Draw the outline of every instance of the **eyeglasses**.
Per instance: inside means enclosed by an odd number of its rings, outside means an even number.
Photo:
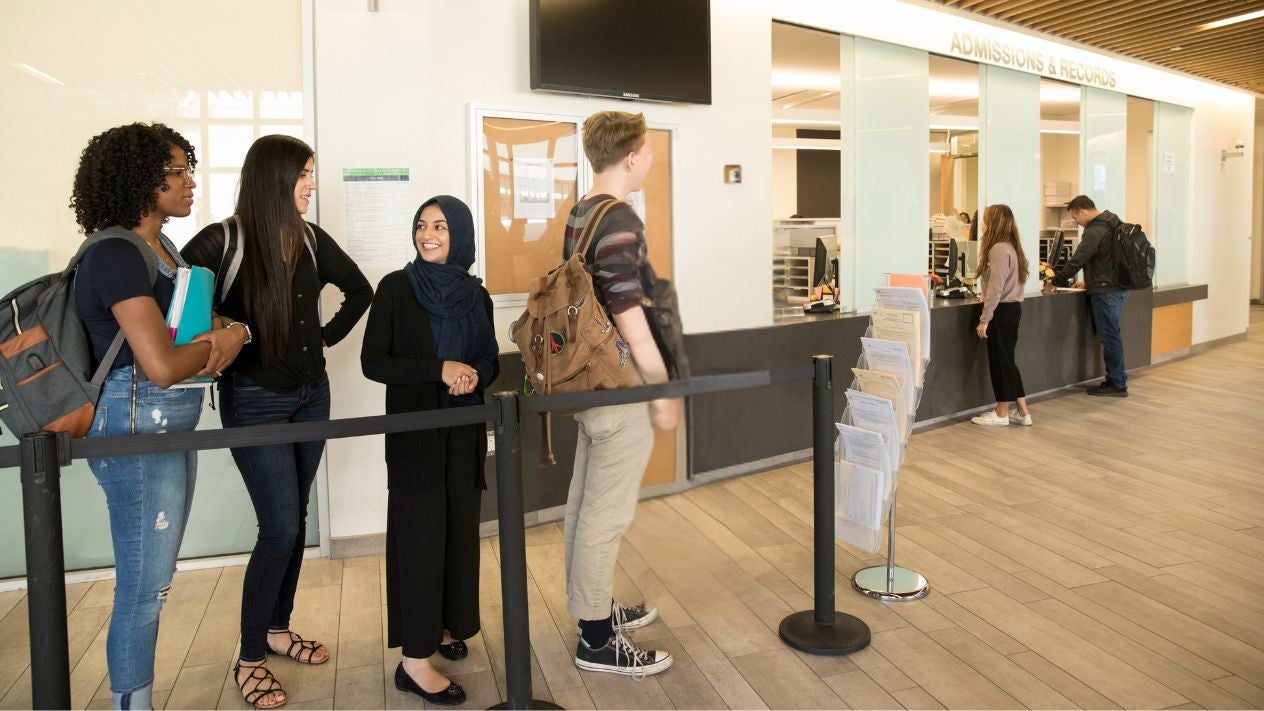
[[[192,181],[195,176],[195,168],[192,166],[168,166],[163,168],[164,175],[170,177],[180,177],[185,180]]]

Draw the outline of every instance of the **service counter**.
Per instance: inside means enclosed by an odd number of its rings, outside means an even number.
[[[686,470],[688,477],[744,472],[800,458],[811,446],[811,383],[807,381],[693,397],[688,408]],[[766,328],[688,335],[684,339],[695,375],[792,368],[808,364],[815,353],[834,356],[835,412],[841,416],[850,372],[860,356],[860,340],[868,326],[868,314],[812,314],[782,319]],[[1103,365],[1084,292],[1064,292],[1029,297],[1024,301],[1017,356],[1027,392],[1035,394],[1103,376]],[[982,305],[978,299],[933,299],[931,317],[932,355],[916,420],[926,421],[979,408],[993,402],[984,343],[974,333]],[[572,417],[554,416],[553,442],[557,465],[539,469],[540,419],[532,414],[522,421],[522,452],[527,512],[563,506],[572,468],[577,429]],[[1150,365],[1155,307],[1168,308],[1206,298],[1206,286],[1180,287],[1131,293],[1120,319],[1128,369]],[[520,389],[524,372],[517,353],[501,355],[501,376],[490,391]],[[484,496],[484,520],[494,519],[494,496]],[[489,482],[494,466],[489,458]]]

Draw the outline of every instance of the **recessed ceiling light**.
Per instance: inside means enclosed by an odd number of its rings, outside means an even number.
[[[1264,17],[1264,10],[1259,10],[1200,25],[1195,29],[1200,30],[1213,29],[1251,20]]]

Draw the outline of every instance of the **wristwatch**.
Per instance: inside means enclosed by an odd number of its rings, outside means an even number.
[[[241,326],[245,332],[246,338],[243,345],[247,345],[251,343],[253,339],[252,333],[248,325],[242,322],[232,321],[225,325],[225,329],[234,326]]]

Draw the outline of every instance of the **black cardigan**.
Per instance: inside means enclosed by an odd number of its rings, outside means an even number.
[[[333,346],[346,337],[372,301],[372,288],[355,263],[328,233],[314,223],[308,223],[317,237],[315,265],[305,249],[297,263],[291,285],[292,321],[285,351],[277,362],[263,365],[258,328],[252,320],[246,292],[245,264],[235,280],[219,310],[220,314],[246,323],[255,329],[255,341],[243,348],[237,358],[225,371],[240,372],[269,390],[286,391],[319,379],[325,372],[324,348]],[[224,235],[221,223],[214,223],[202,229],[180,253],[191,264],[205,267],[217,275],[224,252]],[[344,301],[333,317],[323,325],[319,317],[319,301],[323,285],[335,284],[344,293]]]
[[[386,385],[386,414],[449,408],[453,405],[441,377],[443,360],[435,357],[435,345],[429,318],[414,296],[406,273],[401,270],[386,275],[379,284],[370,309],[363,341],[361,359],[363,373],[368,378]],[[386,463],[421,466],[422,474],[441,474],[446,455],[442,430],[386,434]],[[493,362],[490,378],[480,380],[475,392],[480,396],[499,374],[499,362]],[[486,438],[479,437],[480,487],[483,483],[481,463],[486,453]],[[489,321],[494,324],[490,297],[484,288],[483,297]]]

